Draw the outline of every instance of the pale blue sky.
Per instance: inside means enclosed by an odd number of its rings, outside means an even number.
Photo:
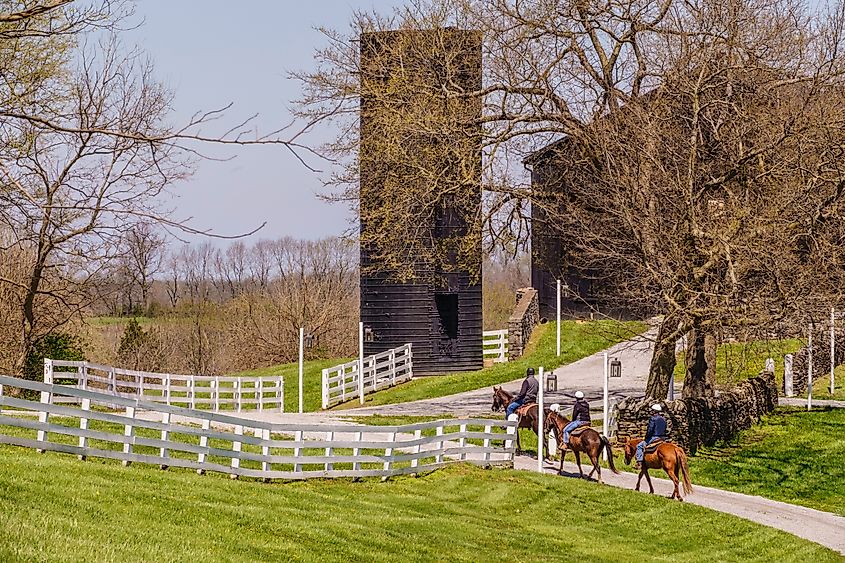
[[[185,121],[196,111],[217,108],[233,102],[227,122],[232,123],[259,112],[257,123],[261,131],[270,131],[292,120],[287,108],[298,93],[298,83],[287,79],[287,70],[312,68],[314,49],[325,44],[321,35],[312,28],[319,25],[346,30],[351,13],[357,9],[375,9],[386,14],[402,0],[229,1],[139,0],[136,15],[144,20],[142,27],[127,34],[126,41],[137,44],[154,59],[158,78],[175,91],[175,119]],[[215,156],[238,155],[230,162],[201,162],[195,176],[175,187],[177,217],[193,217],[193,227],[210,228],[221,235],[247,232],[267,220],[267,226],[252,239],[286,236],[313,238],[342,233],[349,225],[349,210],[342,204],[321,203],[314,195],[323,188],[317,176],[303,167],[284,148],[271,146],[242,149],[210,147],[205,151]],[[215,133],[217,126],[206,131]]]

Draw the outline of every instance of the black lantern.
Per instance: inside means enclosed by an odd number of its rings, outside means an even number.
[[[609,377],[621,377],[622,373],[622,365],[618,358],[613,358],[610,363],[610,370]]]
[[[374,342],[375,338],[373,330],[369,327],[365,327],[364,330],[364,341],[367,342]]]
[[[304,347],[307,349],[311,349],[317,341],[317,337],[313,334],[309,333],[309,334],[304,335]]]
[[[558,390],[558,383],[556,374],[552,371],[546,372],[545,385],[545,391],[549,392]]]

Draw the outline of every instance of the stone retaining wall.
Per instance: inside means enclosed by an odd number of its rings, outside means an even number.
[[[537,290],[530,288],[517,289],[517,304],[513,313],[508,322],[508,353],[511,360],[518,358],[523,354],[526,345],[534,328],[540,320],[538,294]]]
[[[731,440],[740,431],[750,427],[759,420],[762,415],[772,412],[777,404],[778,394],[774,374],[764,371],[760,375],[742,382],[731,390],[709,399],[684,399],[662,403],[667,420],[671,438],[693,455],[700,445],[711,446],[717,443]],[[627,398],[615,406],[615,416],[617,428],[616,436],[618,441],[623,441],[627,438],[643,438],[651,414],[650,407],[653,402],[642,399]]]

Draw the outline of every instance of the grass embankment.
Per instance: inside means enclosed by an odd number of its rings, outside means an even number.
[[[0,446],[0,561],[183,561],[269,561],[280,560],[363,561],[413,560],[496,561],[565,559],[598,561],[667,560],[723,561],[727,560],[840,561],[838,555],[817,545],[782,532],[704,508],[575,480],[515,471],[489,471],[459,465],[418,478],[397,478],[385,483],[370,479],[355,483],[343,480],[280,484],[230,480],[226,477],[136,466],[125,468],[116,463],[80,462],[69,456]]]
[[[845,415],[845,409],[807,410],[780,408],[774,413],[767,416],[757,425],[741,433],[732,445],[704,449],[689,460],[693,483],[755,495],[845,515]]]
[[[548,370],[581,359],[642,332],[648,327],[645,323],[637,321],[627,322],[605,321],[563,321],[561,325],[561,357],[556,357],[556,324],[552,322],[535,327],[524,355],[517,360],[498,364],[481,370],[418,378],[407,383],[366,396],[366,405],[371,406],[399,403],[446,396],[453,394],[508,382],[524,376],[526,368],[543,366]],[[342,408],[358,406],[357,401],[338,405]]]
[[[775,359],[775,375],[778,385],[782,389],[784,369],[783,357],[787,354],[795,354],[805,343],[799,339],[783,339],[781,340],[762,340],[743,343],[723,343],[717,348],[716,365],[716,384],[723,388],[728,388],[745,379],[756,376],[764,369],[766,358]],[[829,372],[814,374],[813,397],[821,400],[828,399],[845,400],[845,364],[836,368],[834,374],[836,384],[832,395],[830,391],[830,381]],[[684,353],[679,353],[675,369],[675,378],[677,382],[683,381],[685,373]],[[830,354],[826,349],[816,352]]]

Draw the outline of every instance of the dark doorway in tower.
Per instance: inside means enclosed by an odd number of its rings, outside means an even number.
[[[453,356],[456,352],[456,345],[458,337],[458,328],[459,324],[458,311],[458,293],[440,293],[435,295],[435,303],[437,310],[437,319],[438,325],[436,334],[439,334],[439,350],[442,355]]]

